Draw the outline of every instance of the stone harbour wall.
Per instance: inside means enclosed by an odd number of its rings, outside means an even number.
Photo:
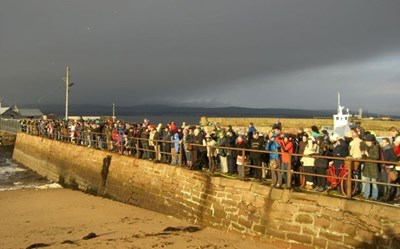
[[[115,200],[190,221],[195,224],[213,227],[261,239],[270,238],[290,242],[291,248],[400,248],[400,207],[309,193],[302,193],[279,189],[272,189],[260,183],[213,176],[203,172],[191,171],[185,168],[173,166],[83,147],[24,134],[18,134],[14,151],[14,159],[54,181],[62,180],[66,185],[73,185],[81,190],[109,197]]]

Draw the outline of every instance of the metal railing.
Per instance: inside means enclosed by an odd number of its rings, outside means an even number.
[[[22,131],[22,129],[21,120],[17,119],[7,119],[1,118],[0,121],[0,130],[3,131],[14,134],[18,134],[17,133]]]
[[[244,148],[240,148],[217,146],[207,146],[213,150],[225,150],[238,151],[238,154],[245,158],[252,152],[264,154],[281,154],[286,154],[290,158],[287,169],[273,168],[268,165],[257,166],[246,163],[246,160],[240,165],[242,174],[244,174],[238,177],[242,179],[246,178],[246,169],[261,169],[263,173],[263,178],[267,171],[275,172],[279,172],[287,174],[286,188],[292,188],[292,178],[297,175],[301,177],[309,176],[336,179],[334,180],[344,181],[346,187],[345,196],[352,199],[352,185],[359,183],[372,183],[385,186],[400,187],[400,185],[395,183],[373,182],[352,178],[355,172],[352,168],[355,162],[364,163],[369,162],[390,165],[400,165],[400,162],[393,162],[378,160],[373,160],[337,157],[329,156],[307,155],[283,152],[277,152],[262,150],[255,150]],[[64,134],[60,131],[56,131],[52,134],[43,133],[39,131],[34,131],[37,129],[27,128],[27,134],[36,135],[64,142],[69,142],[75,144],[118,153],[134,157],[138,159],[148,159],[149,156],[153,160],[170,162],[174,155],[177,165],[183,166],[184,156],[184,144],[181,139],[179,143],[179,152],[173,153],[169,148],[174,147],[177,142],[172,141],[128,136],[124,138],[125,140],[123,144],[119,141],[113,140],[111,134],[88,132],[83,131],[78,134]],[[344,177],[334,175],[307,173],[300,170],[295,171],[293,165],[293,157],[306,157],[319,158],[331,160],[338,160],[346,162],[345,165],[351,165],[344,168],[347,172]],[[198,144],[188,143],[194,147],[208,147],[203,145]],[[167,161],[162,159],[168,157]]]

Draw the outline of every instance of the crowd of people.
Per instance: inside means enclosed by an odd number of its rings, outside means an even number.
[[[186,166],[192,170],[206,170],[213,174],[218,171],[229,176],[244,178],[254,178],[255,181],[270,180],[271,187],[282,188],[290,186],[303,188],[307,190],[323,192],[331,188],[325,177],[319,177],[311,174],[326,175],[328,165],[333,165],[337,176],[347,157],[356,159],[354,170],[361,176],[362,180],[372,182],[362,184],[360,198],[400,203],[400,188],[389,186],[378,187],[377,182],[400,184],[396,168],[400,158],[400,136],[398,131],[394,126],[390,130],[390,137],[384,138],[378,143],[374,134],[358,126],[352,128],[349,134],[345,136],[331,135],[325,130],[320,131],[315,125],[309,128],[298,128],[296,134],[283,133],[282,126],[278,119],[267,133],[261,133],[251,122],[247,129],[234,130],[232,126],[224,128],[214,124],[205,127],[197,126],[179,126],[174,122],[156,125],[145,119],[140,123],[132,123],[109,119],[104,121],[96,120],[89,121],[79,120],[26,120],[22,122],[23,131],[34,135],[38,135],[83,146],[112,151],[134,157],[171,164]],[[288,173],[289,164],[294,172],[302,171],[306,173],[305,180],[298,174],[294,174],[289,180]],[[364,161],[364,159],[393,162],[393,164]],[[242,167],[249,164],[254,167]]]

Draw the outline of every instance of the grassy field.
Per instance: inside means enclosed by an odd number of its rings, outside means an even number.
[[[237,129],[239,128],[246,129],[251,121],[256,128],[262,132],[268,132],[277,119],[278,118],[243,117],[231,117],[233,118],[225,117],[202,117],[202,122],[216,123],[224,127],[231,125]],[[314,125],[321,129],[322,126],[333,126],[333,118],[325,119],[320,118],[308,119],[284,118],[279,118],[280,122],[282,123],[283,131],[286,132],[295,133],[298,127],[309,128]],[[373,131],[376,135],[381,136],[389,136],[389,131],[388,133],[389,128],[394,126],[400,129],[400,120],[393,121],[379,120],[363,119],[361,120],[356,120],[356,124],[361,126],[367,131]]]

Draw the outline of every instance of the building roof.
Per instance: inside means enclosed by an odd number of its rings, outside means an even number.
[[[21,116],[26,117],[30,117],[34,116],[34,117],[38,116],[42,116],[43,114],[39,109],[35,108],[36,109],[18,109],[18,112]]]
[[[0,107],[0,115],[4,114],[6,112],[11,108],[9,107]]]

